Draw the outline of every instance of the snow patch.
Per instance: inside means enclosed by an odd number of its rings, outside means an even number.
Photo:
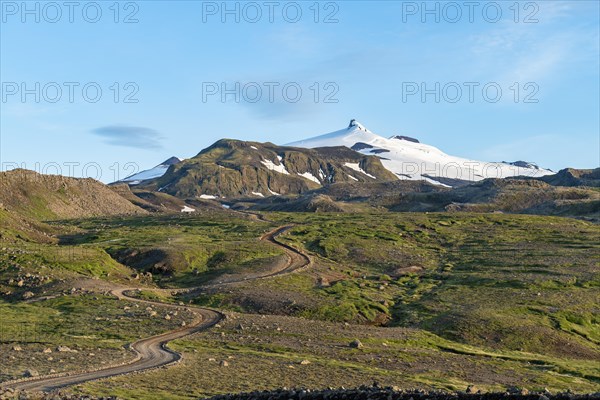
[[[140,183],[145,180],[154,179],[162,176],[165,174],[169,167],[168,165],[159,165],[151,169],[140,172],[123,179],[122,182],[126,182],[132,185],[136,185]]]
[[[326,176],[323,170],[322,169],[321,167],[319,170],[319,175],[322,180],[325,180]]]
[[[253,195],[261,197],[263,197],[265,196],[261,193],[257,192],[252,192]]]
[[[187,205],[183,207],[181,211],[183,213],[191,213],[197,211],[193,208],[189,207]]]
[[[258,150],[258,148],[254,146],[250,146],[252,149],[257,150]]]
[[[358,181],[358,179],[351,175],[348,175],[348,177],[355,181]]]
[[[282,194],[272,191],[269,187],[268,190],[271,194],[276,196],[280,196]]]
[[[208,199],[210,200],[215,199],[218,197],[211,195],[203,194],[199,196],[202,199]]]
[[[313,175],[313,174],[309,172],[304,172],[306,173],[299,173],[297,174],[303,177],[319,184],[320,184],[320,182],[318,178]]]
[[[289,173],[281,161],[281,158],[278,156],[280,163],[281,164],[277,165],[270,160],[261,160],[261,163],[266,166],[269,170],[275,171],[286,175],[289,175]]]
[[[360,172],[374,179],[378,179],[376,177],[368,173],[361,168],[360,167],[359,163],[350,163],[346,162],[344,165],[358,172]]]
[[[422,177],[422,179],[431,184],[444,187],[451,188],[451,186],[447,185],[433,179],[426,177]]]
[[[169,166],[177,164],[181,162],[182,160],[176,157],[171,157],[162,163],[150,169],[135,173],[119,181],[120,182],[125,182],[131,185],[136,185],[146,180],[158,178],[164,175],[168,171]]]

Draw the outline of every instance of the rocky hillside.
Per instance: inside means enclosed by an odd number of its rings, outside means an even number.
[[[144,210],[136,206],[100,182],[92,179],[81,179],[50,175],[43,175],[32,171],[19,169],[0,173],[0,209],[26,217],[38,220],[64,219],[107,215],[146,214]]]
[[[134,186],[130,186],[124,183],[119,184],[114,184],[110,186],[112,190],[135,205],[151,213],[179,213],[183,210],[190,207],[185,201],[168,194],[154,191],[152,192],[138,189]]]
[[[383,167],[378,157],[363,155],[345,147],[310,149],[278,146],[270,143],[262,143],[223,139],[204,150],[194,157],[171,166],[163,176],[141,186],[143,189],[164,192],[182,198],[216,199],[221,198],[258,198],[283,195],[297,194],[339,182],[371,182],[397,180],[396,176]]]
[[[505,212],[550,215],[575,216],[585,216],[597,219],[600,215],[600,193],[597,189],[581,187],[575,187],[553,186],[538,179],[510,179],[489,179],[466,186],[447,191],[426,193],[409,193],[397,199],[389,208],[395,211],[442,211]]]
[[[502,212],[583,217],[600,220],[600,189],[592,187],[584,187],[554,186],[539,179],[505,178],[507,179],[490,179],[455,188],[446,188],[420,181],[373,182],[361,184],[351,183],[340,183],[309,191],[298,196],[290,196],[274,197],[236,204],[233,208],[247,208],[264,211],[293,211],[316,212],[322,211],[347,212],[377,208],[405,212],[441,212],[445,211]]]
[[[433,193],[450,191],[451,189],[421,181],[395,180],[395,181],[358,183],[359,182],[347,182],[337,183],[307,192],[297,196],[280,196],[263,199],[257,199],[252,202],[236,203],[233,208],[248,208],[259,211],[283,211],[306,212],[343,212],[366,211],[368,207],[375,207],[380,208],[395,205],[400,198],[410,193]]]
[[[600,187],[600,168],[592,169],[576,169],[568,168],[560,171],[556,174],[543,177],[539,179],[549,184],[555,186],[577,186]]]

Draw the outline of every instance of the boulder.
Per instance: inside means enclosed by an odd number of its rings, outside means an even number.
[[[23,373],[23,377],[30,378],[38,377],[39,375],[39,374],[36,370],[32,369],[28,369]]]
[[[480,390],[476,387],[473,385],[469,385],[466,390],[465,392],[468,394],[471,394],[480,393]]]
[[[25,300],[27,300],[32,298],[36,295],[32,292],[30,291],[26,291],[28,292],[23,293],[22,298]]]
[[[527,395],[529,394],[529,390],[525,388],[519,388],[514,386],[510,386],[512,387],[507,388],[507,393],[511,395]]]

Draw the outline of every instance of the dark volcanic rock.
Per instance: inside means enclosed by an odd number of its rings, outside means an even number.
[[[399,135],[397,135],[390,138],[393,139],[404,140],[409,141],[415,143],[420,143],[419,140],[416,139],[411,137]]]
[[[375,149],[370,152],[373,154],[378,154],[391,152],[389,150],[385,149]]]
[[[365,149],[370,149],[375,147],[366,143],[360,142],[356,142],[351,148],[352,150],[359,151]]]
[[[546,391],[542,392],[528,392],[522,391],[518,393],[509,391],[492,393],[476,393],[465,391],[455,392],[433,391],[429,392],[422,390],[402,390],[395,387],[379,387],[375,385],[371,387],[363,386],[353,389],[328,389],[322,390],[300,389],[279,389],[271,391],[259,391],[236,394],[216,395],[209,400],[350,400],[474,400],[600,400],[600,393],[586,394],[573,394],[569,392],[565,393],[552,394]],[[45,394],[33,398],[41,400],[118,400],[118,397],[97,397],[85,395],[67,394],[59,392]],[[29,393],[21,392],[4,391],[0,388],[0,398],[32,398]]]
[[[566,393],[553,395],[546,393],[534,393],[524,394],[525,390],[518,393],[508,392],[486,393],[467,393],[467,391],[454,393],[438,391],[434,392],[418,391],[405,391],[390,387],[381,388],[373,385],[373,387],[361,387],[354,389],[332,389],[320,390],[296,389],[267,391],[225,395],[221,395],[210,398],[212,400],[327,400],[344,400],[348,399],[359,400],[540,400],[542,396],[550,400],[593,400],[600,399],[600,393],[581,395]]]
[[[173,156],[161,163],[160,165],[163,165],[168,166],[177,164],[181,162],[182,160],[178,158]]]

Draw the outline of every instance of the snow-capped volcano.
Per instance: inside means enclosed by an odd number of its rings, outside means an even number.
[[[416,139],[405,136],[394,136],[387,138],[377,135],[355,120],[351,120],[348,128],[288,144],[290,146],[312,148],[322,147],[345,146],[366,155],[375,155],[379,157],[384,167],[395,174],[399,179],[414,180],[424,180],[434,184],[450,186],[455,181],[477,181],[487,178],[504,178],[514,176],[522,176],[537,177],[552,174],[552,171],[540,168],[533,164],[518,162],[514,163],[477,161],[449,155],[434,147],[420,142]]]
[[[142,171],[127,177],[119,181],[120,182],[128,183],[130,185],[135,185],[139,184],[144,181],[157,178],[163,176],[171,165],[179,164],[182,161],[176,157],[171,157],[160,164],[150,169]]]

